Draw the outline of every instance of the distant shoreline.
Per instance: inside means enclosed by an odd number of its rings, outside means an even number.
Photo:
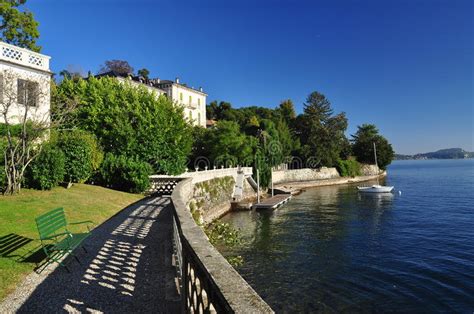
[[[419,161],[426,160],[469,160],[474,159],[474,157],[468,157],[466,158],[411,158],[395,159],[392,161],[411,161],[415,160]]]
[[[449,148],[447,149],[443,149],[433,152],[424,153],[410,154],[405,155],[403,154],[395,154],[394,160],[415,160],[438,159],[469,159],[474,158],[474,152],[470,152],[466,151],[461,148]]]

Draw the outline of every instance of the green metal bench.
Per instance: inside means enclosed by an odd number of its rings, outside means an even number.
[[[39,234],[42,247],[48,259],[47,266],[53,262],[57,262],[69,272],[69,270],[63,260],[61,259],[67,255],[72,255],[80,263],[79,259],[72,252],[81,245],[86,253],[88,252],[82,244],[85,239],[90,235],[90,230],[89,225],[87,225],[87,232],[81,233],[73,233],[68,230],[68,226],[72,225],[89,224],[92,224],[92,221],[86,221],[71,223],[67,223],[66,217],[63,208],[56,208],[36,218],[36,223]]]

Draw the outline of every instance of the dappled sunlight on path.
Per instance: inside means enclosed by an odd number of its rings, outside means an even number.
[[[172,261],[172,210],[169,197],[159,197],[144,200],[127,208],[94,230],[92,236],[84,243],[89,253],[77,252],[81,264],[71,260],[70,266],[71,273],[60,267],[51,272],[36,288],[26,300],[18,305],[19,312],[56,312],[65,311],[73,313],[86,312],[179,312],[180,304],[175,281],[175,271]],[[22,299],[21,287],[15,293],[17,302]]]

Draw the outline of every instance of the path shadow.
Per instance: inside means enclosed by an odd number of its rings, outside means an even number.
[[[156,197],[144,200],[127,208],[94,230],[92,234],[84,243],[88,253],[79,250],[75,251],[81,263],[70,263],[70,273],[59,266],[40,283],[19,309],[19,313],[71,312],[128,312],[132,313],[143,312],[180,312],[180,301],[175,282],[175,269],[172,262],[172,209],[169,198]]]

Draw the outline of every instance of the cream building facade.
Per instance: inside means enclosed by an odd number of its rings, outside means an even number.
[[[26,118],[39,122],[50,123],[50,94],[51,72],[49,67],[50,57],[45,55],[12,45],[0,41],[0,123],[5,123],[6,119],[10,124],[17,124],[21,122]]]
[[[172,99],[176,103],[183,106],[185,117],[195,125],[203,127],[206,127],[206,103],[207,95],[202,88],[196,89],[180,83],[179,79],[177,77],[175,81],[163,80],[156,86],[165,91],[166,95]]]

